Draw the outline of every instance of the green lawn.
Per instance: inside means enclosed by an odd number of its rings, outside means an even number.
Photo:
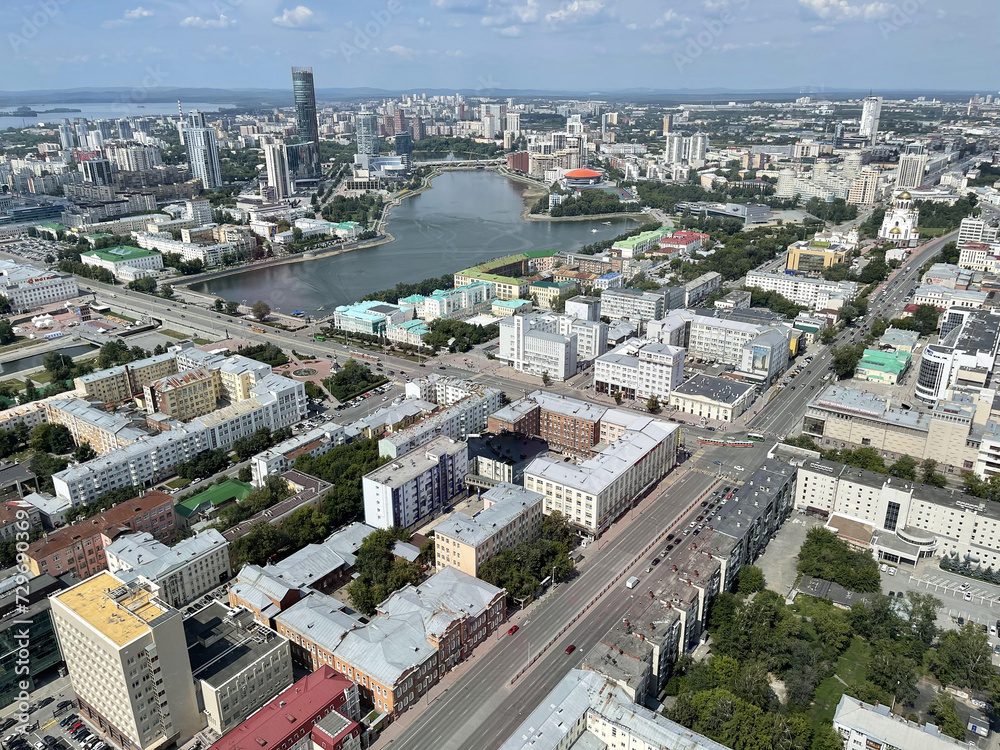
[[[172,329],[160,329],[157,331],[161,334],[171,338],[178,339],[186,339],[190,337],[183,333],[176,331]]]
[[[855,637],[849,647],[839,659],[837,663],[835,675],[828,678],[819,684],[814,694],[814,704],[808,711],[815,725],[831,721],[841,697],[849,684],[865,680],[866,676],[866,664],[869,657],[869,646],[863,639]],[[843,681],[837,679],[838,675]]]
[[[178,477],[165,483],[166,486],[174,490],[183,488],[190,485],[190,481],[184,478]]]
[[[119,311],[111,311],[109,315],[133,324],[137,322],[136,319],[129,316]]]
[[[52,380],[52,374],[45,370],[41,370],[29,376],[35,384],[49,384]]]
[[[196,337],[192,340],[194,344],[199,346],[214,343],[211,341],[200,337]]]
[[[929,227],[919,226],[919,232],[921,239],[927,239],[939,237],[953,230],[939,227]]]

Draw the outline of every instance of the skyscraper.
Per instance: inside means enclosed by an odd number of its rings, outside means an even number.
[[[293,191],[286,152],[284,143],[279,142],[264,143],[264,151],[267,174],[268,186],[273,189],[275,200],[280,201],[287,199]]]
[[[313,166],[312,175],[318,176],[320,171],[319,154],[320,139],[319,135],[313,73],[312,68],[300,68],[292,67],[293,92],[296,115],[296,124],[297,134],[301,142],[313,142],[316,146],[316,160]]]
[[[197,128],[188,128],[183,131],[189,166],[193,177],[202,180],[203,186],[206,190],[217,188],[222,184],[220,159],[215,131],[213,128]]]
[[[860,121],[859,136],[869,139],[870,144],[874,145],[877,136],[882,102],[882,97],[870,96],[864,99],[862,112]]]
[[[378,131],[378,126],[377,117],[374,113],[366,112],[360,112],[356,117],[357,153],[370,156],[378,156],[379,152]]]
[[[73,128],[68,119],[63,118],[59,127],[60,146],[64,150],[68,150],[73,148],[73,139],[74,135]]]
[[[907,146],[905,153],[900,155],[896,184],[896,188],[916,188],[921,186],[928,158],[924,151],[923,145],[914,143]]]

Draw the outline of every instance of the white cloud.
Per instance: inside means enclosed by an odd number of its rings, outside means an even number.
[[[236,24],[235,20],[221,13],[218,19],[209,18],[205,18],[198,16],[191,16],[184,18],[181,22],[181,26],[203,29],[223,29],[228,28]]]
[[[394,45],[388,48],[389,53],[390,52],[405,60],[412,60],[416,58],[418,54],[417,50],[400,45]]]
[[[318,21],[315,13],[309,8],[303,5],[299,5],[292,9],[285,8],[281,15],[277,16],[272,19],[273,24],[280,27],[294,29],[313,29],[317,27]]]
[[[516,25],[512,25],[499,29],[499,33],[503,36],[510,37],[516,37],[521,36],[522,30],[520,26]]]
[[[447,50],[445,54],[450,57],[460,57],[464,56],[464,52],[461,50],[455,49],[457,50]]]
[[[635,31],[639,28],[637,24],[635,23],[630,23],[626,25],[626,29],[630,31]]]
[[[575,23],[587,20],[595,16],[603,10],[604,6],[603,0],[572,0],[563,5],[559,10],[546,14],[545,20],[551,24],[570,23]]]
[[[887,17],[892,11],[894,6],[890,3],[878,1],[857,5],[852,4],[849,0],[799,0],[800,5],[811,11],[821,19],[834,22],[856,20],[877,20]]]
[[[479,9],[482,4],[479,0],[432,0],[431,4],[439,9],[457,12],[471,12]]]
[[[144,7],[139,6],[134,9],[126,10],[121,19],[115,19],[106,21],[102,23],[102,28],[113,28],[123,26],[137,20],[140,20],[155,15],[154,11],[145,9]]]
[[[516,14],[522,23],[531,23],[536,21],[538,17],[538,13],[539,9],[537,0],[528,0],[527,4],[520,6],[515,5],[512,8],[513,13]]]
[[[419,27],[428,27],[430,26],[430,22],[425,19],[424,17],[421,17],[416,20]]]
[[[481,18],[480,23],[484,26],[498,26],[502,25],[507,21],[506,16],[502,15],[494,15],[490,16],[485,16]]]

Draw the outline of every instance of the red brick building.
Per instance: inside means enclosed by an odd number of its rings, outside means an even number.
[[[148,532],[159,541],[169,545],[176,541],[177,533],[173,497],[160,491],[150,491],[141,496],[121,503],[96,515],[55,531],[29,545],[26,555],[29,568],[35,576],[45,573],[55,576],[71,572],[81,580],[108,569],[103,547],[124,534]]]
[[[243,722],[210,746],[208,750],[313,750],[353,750],[360,747],[361,726],[357,723],[360,718],[358,685],[328,666],[324,665],[282,692]]]

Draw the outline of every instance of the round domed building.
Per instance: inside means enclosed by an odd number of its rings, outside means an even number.
[[[588,168],[578,168],[566,172],[561,181],[564,188],[569,190],[596,186],[602,184],[604,177],[604,172]]]
[[[912,197],[908,190],[903,190],[895,199],[893,208],[887,210],[878,236],[881,240],[898,247],[910,247],[916,245],[919,240],[919,234],[917,230],[919,219],[919,210],[914,207]]]

